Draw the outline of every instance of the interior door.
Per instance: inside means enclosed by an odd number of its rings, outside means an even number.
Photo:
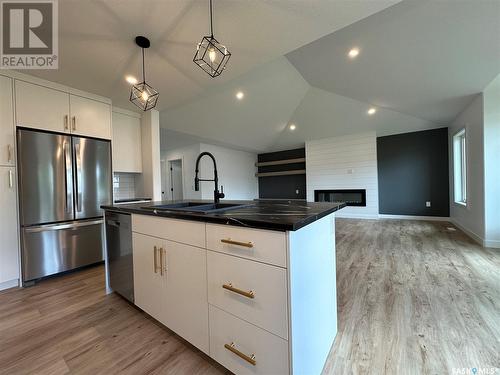
[[[71,138],[67,136],[21,129],[18,133],[18,151],[20,183],[21,222],[24,226],[73,220],[73,188]]]
[[[180,160],[175,160],[169,161],[170,171],[170,182],[171,200],[182,200],[183,198],[182,170],[182,160],[178,159]]]
[[[100,206],[104,204],[111,204],[112,199],[111,196],[111,157],[110,142],[101,140],[79,137],[73,137],[74,169],[75,203],[75,219],[82,219],[99,217],[103,215]]]

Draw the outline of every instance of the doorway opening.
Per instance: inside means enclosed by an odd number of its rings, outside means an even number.
[[[182,165],[182,159],[177,159],[168,161],[169,183],[169,193],[170,191],[169,199],[176,200],[183,200],[183,188]]]

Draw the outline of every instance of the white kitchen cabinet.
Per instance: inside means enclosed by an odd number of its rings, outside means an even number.
[[[111,139],[111,107],[109,104],[100,102],[95,100],[71,94],[70,95],[70,114],[71,132],[72,134],[92,137],[106,139]]]
[[[14,145],[15,141],[14,131],[13,108],[12,85],[12,79],[4,76],[0,76],[0,166],[11,166],[15,165]]]
[[[165,325],[195,346],[207,354],[209,353],[208,310],[207,295],[207,268],[206,264],[207,258],[206,250],[192,246],[178,243],[169,240],[164,248],[165,280],[166,291],[165,298]]]
[[[140,308],[201,350],[208,354],[209,350],[208,315],[206,262],[206,250],[199,248],[139,233],[133,231],[134,290],[135,304]]]
[[[163,271],[160,267],[160,252],[166,245],[166,241],[153,237],[137,233],[133,233],[133,258],[134,280],[134,292],[135,304],[150,315],[165,324],[163,303],[165,298],[165,284],[163,275]]]
[[[112,116],[113,140],[113,167],[115,172],[142,173],[142,161],[141,138],[141,125],[139,117],[113,111]]]
[[[210,356],[235,374],[242,375],[268,375],[272,374],[280,375],[289,374],[289,350],[288,341],[278,337],[214,306],[210,305]],[[315,374],[313,373],[297,373],[301,374]]]
[[[0,260],[0,289],[17,285],[19,277],[18,251],[18,232],[17,211],[16,188],[16,176],[14,167],[0,167]]]
[[[15,80],[16,122],[17,126],[27,127],[39,129],[105,139],[111,139],[111,108],[110,104],[105,103],[66,92],[23,81]]]
[[[69,120],[69,94],[61,91],[22,81],[16,79],[15,84],[16,112],[16,124],[20,126],[52,131],[70,133]]]

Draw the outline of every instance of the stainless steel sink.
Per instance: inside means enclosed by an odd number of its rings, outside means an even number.
[[[215,213],[230,210],[251,206],[246,204],[219,203],[214,204],[214,203],[187,202],[181,203],[176,203],[172,204],[151,206],[143,207],[145,209],[149,209],[159,211],[177,211],[199,213],[207,214],[208,213]]]

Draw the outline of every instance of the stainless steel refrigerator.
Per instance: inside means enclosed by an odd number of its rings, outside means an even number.
[[[100,205],[112,202],[111,149],[109,141],[23,129],[17,130],[19,178],[19,188],[23,282],[31,281],[39,278],[99,262],[103,260],[103,215]]]

